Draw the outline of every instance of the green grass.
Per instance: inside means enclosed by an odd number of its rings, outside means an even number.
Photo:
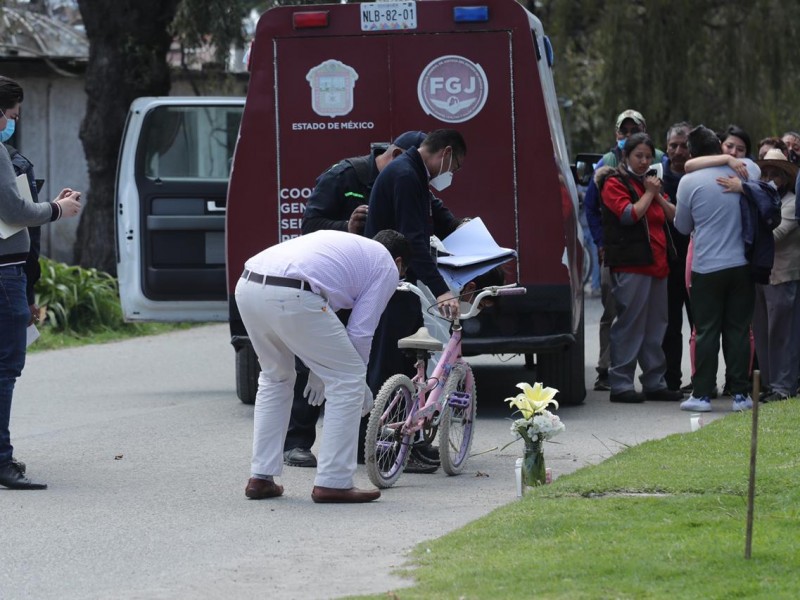
[[[392,592],[387,597],[399,599],[477,599],[552,598],[565,599],[630,598],[798,598],[800,590],[800,400],[760,406],[759,444],[752,559],[744,559],[750,445],[751,413],[735,414],[713,422],[693,434],[679,434],[628,449],[597,466],[588,467],[529,492],[524,498],[442,538],[416,548],[411,557],[414,567],[403,572],[416,580],[417,586]]]
[[[40,256],[41,277],[35,285],[36,301],[44,318],[39,324],[40,338],[28,348],[29,352],[65,348],[116,341],[135,337],[158,334],[194,326],[199,323],[125,323],[120,303],[117,279],[94,268],[87,269],[54,261]]]
[[[37,352],[47,350],[76,347],[93,344],[113,342],[136,337],[159,334],[177,330],[181,330],[205,324],[205,323],[132,323],[119,326],[115,329],[109,329],[80,334],[73,332],[61,332],[47,325],[40,327],[40,337],[27,349],[28,353]]]

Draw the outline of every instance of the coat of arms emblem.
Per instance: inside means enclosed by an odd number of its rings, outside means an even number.
[[[315,113],[321,116],[333,117],[346,115],[353,110],[353,92],[358,75],[354,69],[339,61],[331,59],[327,60],[313,68],[307,73],[306,78],[311,88],[312,98],[312,107]]]

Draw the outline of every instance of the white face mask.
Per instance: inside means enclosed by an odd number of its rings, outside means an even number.
[[[452,155],[451,153],[448,169],[443,172],[443,156],[441,161],[439,174],[431,179],[429,183],[431,187],[438,191],[442,191],[451,185],[453,177],[453,173],[449,170],[452,166]]]

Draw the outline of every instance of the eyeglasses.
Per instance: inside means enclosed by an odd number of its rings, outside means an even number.
[[[642,130],[638,127],[621,127],[618,131],[622,134],[626,136],[642,132],[640,131]]]
[[[453,161],[455,162],[456,166],[457,167],[453,170],[453,174],[454,173],[458,172],[461,168],[461,162],[454,154],[453,156]]]

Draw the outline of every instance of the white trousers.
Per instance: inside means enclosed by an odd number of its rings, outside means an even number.
[[[366,366],[351,342],[343,325],[322,297],[309,291],[266,285],[240,279],[234,292],[238,308],[261,367],[254,411],[254,435],[251,474],[278,476],[283,470],[283,449],[291,412],[295,379],[295,356],[299,357],[324,383],[326,403],[323,431],[315,485],[344,489],[353,488],[353,477],[356,470],[358,430],[366,383]]]

